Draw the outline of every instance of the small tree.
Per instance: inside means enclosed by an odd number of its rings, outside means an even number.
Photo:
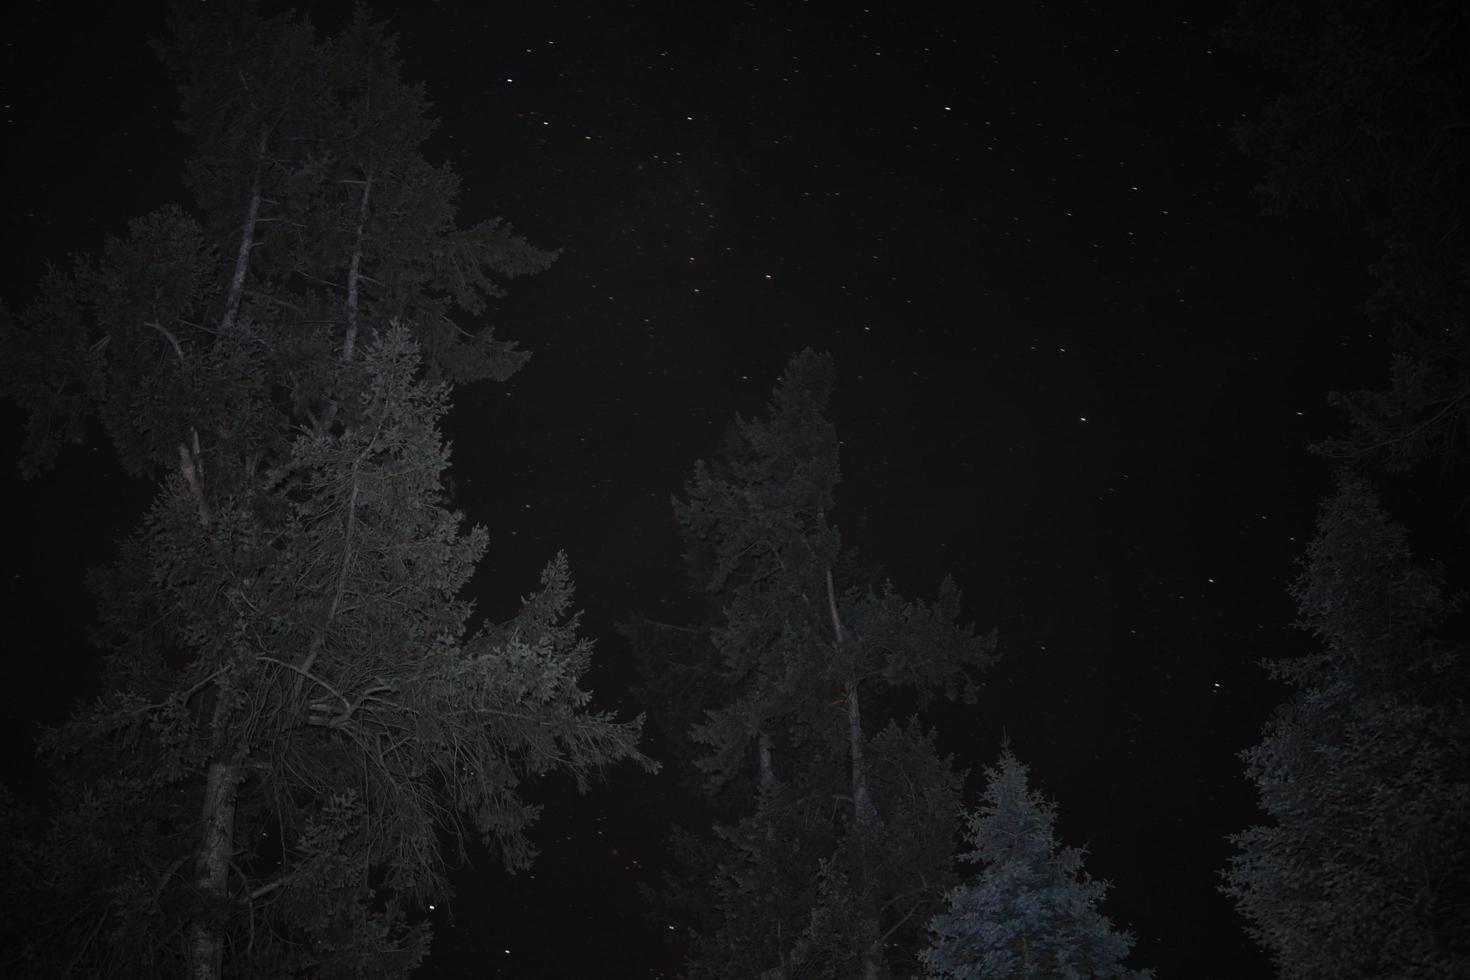
[[[1123,966],[1133,938],[1116,930],[1098,908],[1108,885],[1089,878],[1082,869],[1083,851],[1060,846],[1054,833],[1055,807],[1028,787],[1028,772],[1006,745],[997,767],[988,769],[983,805],[969,815],[967,837],[972,849],[961,858],[982,865],[979,876],[951,891],[948,910],[931,921],[932,943],[923,957],[928,977],[964,980],[1017,980],[1021,978],[1061,978],[1071,980],[1141,980],[1152,974]]]

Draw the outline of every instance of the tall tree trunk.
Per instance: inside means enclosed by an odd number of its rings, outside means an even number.
[[[851,795],[856,825],[863,825],[870,821],[875,814],[867,786],[863,754],[863,742],[860,701],[855,679],[849,678],[844,693],[848,711]],[[832,575],[829,567],[826,571],[826,583],[835,644],[839,651],[846,642],[846,634],[837,609]]]
[[[226,902],[228,877],[234,845],[233,839],[238,789],[243,765],[240,756],[230,761],[213,761],[208,765],[199,844],[196,852],[195,881],[202,898],[211,905]],[[192,980],[219,980],[222,970],[224,936],[214,923],[215,909],[210,909],[190,927],[189,976]]]
[[[336,586],[331,604],[313,636],[303,663],[296,670],[297,676],[294,683],[292,700],[297,706],[297,710],[304,712],[308,710],[308,705],[301,700],[305,680],[310,674],[326,641],[327,635],[341,604],[353,559],[353,541],[356,523],[356,508],[360,493],[359,466],[369,450],[365,450],[353,463],[351,473],[351,490],[344,533],[342,562],[339,567]]]
[[[876,811],[869,794],[865,770],[859,697],[856,682],[849,680],[846,689],[848,712],[851,770],[851,792],[854,810],[854,831],[861,836],[876,821]],[[879,939],[880,925],[874,902],[868,901],[861,926],[863,946],[860,974],[861,980],[878,980],[881,960],[881,951]],[[870,885],[866,879],[859,884],[866,898],[871,898]],[[868,840],[859,835],[859,853],[866,855]]]
[[[347,278],[346,322],[346,331],[342,347],[342,359],[347,362],[352,359],[358,327],[358,305],[360,270],[363,248],[363,241],[373,180],[373,176],[370,172],[364,181],[359,210],[354,247],[349,266]]]
[[[867,785],[864,760],[860,702],[856,683],[850,679],[845,691],[848,713],[849,743],[851,766],[851,789],[855,823],[859,826],[865,825],[874,819],[875,813]]]
[[[864,953],[861,967],[860,980],[879,980],[880,974],[881,954],[876,937],[877,929],[877,924],[874,920],[869,926],[868,931],[872,938]]]
[[[225,313],[222,318],[216,343],[221,342],[233,328],[237,317],[247,275],[251,251],[253,247],[261,200],[261,177],[268,140],[269,130],[264,124],[261,129],[256,149],[256,168],[252,179],[251,190],[227,298]]]
[[[860,699],[856,679],[850,676],[844,690],[847,707],[850,762],[850,788],[854,818],[854,832],[859,835],[859,854],[866,853],[867,842],[862,835],[876,821],[876,812],[868,790],[864,757]],[[861,921],[862,949],[858,980],[878,980],[881,966],[880,925],[878,914],[870,900]],[[826,572],[827,593],[836,647],[841,650],[846,641],[846,634],[837,609],[832,574],[829,566]],[[870,884],[867,879],[867,868],[863,868],[862,880],[858,883],[865,896],[870,897]]]

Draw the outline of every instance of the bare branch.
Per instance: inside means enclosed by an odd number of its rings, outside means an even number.
[[[350,702],[330,684],[310,672],[307,668],[298,666],[266,655],[258,655],[256,660],[272,663],[296,672],[301,677],[311,680],[339,699],[344,706],[349,706]]]
[[[185,363],[185,357],[180,344],[176,336],[159,322],[155,320],[146,322],[145,325],[153,328],[161,333],[170,343],[182,367]]]

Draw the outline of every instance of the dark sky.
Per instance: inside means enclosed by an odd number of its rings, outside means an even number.
[[[1255,662],[1307,649],[1285,592],[1329,472],[1305,447],[1335,425],[1325,394],[1378,381],[1387,357],[1358,311],[1370,288],[1368,243],[1330,218],[1264,218],[1251,192],[1260,167],[1233,150],[1228,130],[1282,82],[1218,46],[1229,4],[971,4],[974,14],[936,14],[925,4],[868,4],[829,19],[807,4],[584,3],[379,5],[401,35],[407,77],[425,81],[442,124],[427,154],[452,161],[464,180],[463,220],[503,215],[536,244],[565,249],[552,271],[517,283],[490,319],[536,355],[514,382],[459,392],[449,426],[461,507],[490,530],[492,548],[474,584],[481,611],[505,616],[557,548],[568,551],[599,658],[591,679],[600,703],[632,714],[630,655],[610,624],[635,608],[666,619],[691,615],[668,500],[736,412],[759,412],[786,358],[806,345],[832,351],[839,371],[833,416],[843,443],[839,525],[910,596],[930,595],[945,572],[956,575],[979,626],[998,626],[1005,660],[944,744],[972,769],[970,800],[1004,733],[1059,809],[1064,842],[1089,847],[1088,870],[1115,883],[1105,910],[1138,935],[1135,961],[1169,977],[1261,976],[1267,968],[1215,887],[1233,833],[1256,818],[1238,760],[1280,695]],[[91,247],[130,218],[181,196],[178,177],[187,148],[172,128],[176,97],[142,39],[159,24],[123,4],[89,12],[31,1],[9,16],[3,77],[5,301],[19,307],[46,259]],[[625,770],[589,797],[554,793],[536,836],[545,853],[529,879],[463,875],[454,926],[442,925],[428,976],[655,976],[678,960],[638,913],[635,885],[659,866],[668,819],[684,811],[669,780]],[[7,769],[25,783],[24,743],[38,718],[55,721],[88,686],[89,654],[79,648],[83,565],[106,558],[105,539],[133,519],[147,492],[115,476],[96,447],[78,451],[4,514],[8,616],[68,624],[5,656]],[[350,6],[316,4],[319,25],[340,27]],[[17,413],[5,409],[4,453],[19,445]]]

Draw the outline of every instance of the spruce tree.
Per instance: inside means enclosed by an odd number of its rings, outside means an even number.
[[[1337,491],[1324,502],[1302,572],[1293,587],[1303,626],[1322,644],[1318,653],[1263,664],[1271,675],[1293,687],[1292,697],[1278,709],[1258,745],[1241,754],[1269,821],[1232,837],[1239,850],[1226,873],[1225,892],[1235,899],[1252,935],[1273,957],[1282,980],[1375,977],[1433,980],[1470,974],[1470,726],[1465,721],[1469,690],[1463,649],[1439,636],[1454,605],[1443,596],[1440,573],[1415,563],[1405,529],[1389,520],[1373,488],[1360,478],[1342,476]]]
[[[1066,980],[1140,980],[1153,974],[1123,965],[1133,939],[1117,931],[1097,907],[1106,892],[1107,884],[1090,879],[1082,869],[1083,852],[1059,845],[1054,830],[1056,807],[1028,786],[1028,770],[1005,745],[997,766],[988,770],[983,804],[969,815],[966,837],[972,849],[961,857],[982,866],[978,876],[951,891],[947,909],[930,922],[932,941],[924,956],[927,977],[960,980],[1020,980],[1027,977]]]
[[[458,230],[451,173],[425,165],[416,146],[427,132],[422,95],[400,81],[388,34],[361,12],[342,38],[320,40],[293,18],[260,18],[249,4],[178,4],[166,53],[183,81],[186,126],[199,149],[188,174],[203,221],[177,206],[142,217],[95,255],[49,271],[35,302],[5,331],[9,394],[31,413],[24,465],[35,473],[95,415],[130,471],[157,480],[158,492],[141,527],[123,541],[119,561],[91,578],[99,604],[104,694],[42,740],[55,785],[49,813],[10,808],[5,958],[8,972],[125,976],[407,976],[427,950],[426,904],[446,898],[445,870],[473,832],[518,871],[534,857],[525,832],[538,813],[522,791],[525,779],[565,772],[582,784],[615,761],[637,759],[640,725],[589,712],[580,682],[592,650],[577,634],[567,559],[555,557],[516,617],[465,636],[472,606],[461,596],[487,539],[450,508],[442,482],[449,455],[437,431],[453,381],[509,376],[525,355],[450,321],[452,306],[474,313],[505,277],[550,260],[493,224]]]

